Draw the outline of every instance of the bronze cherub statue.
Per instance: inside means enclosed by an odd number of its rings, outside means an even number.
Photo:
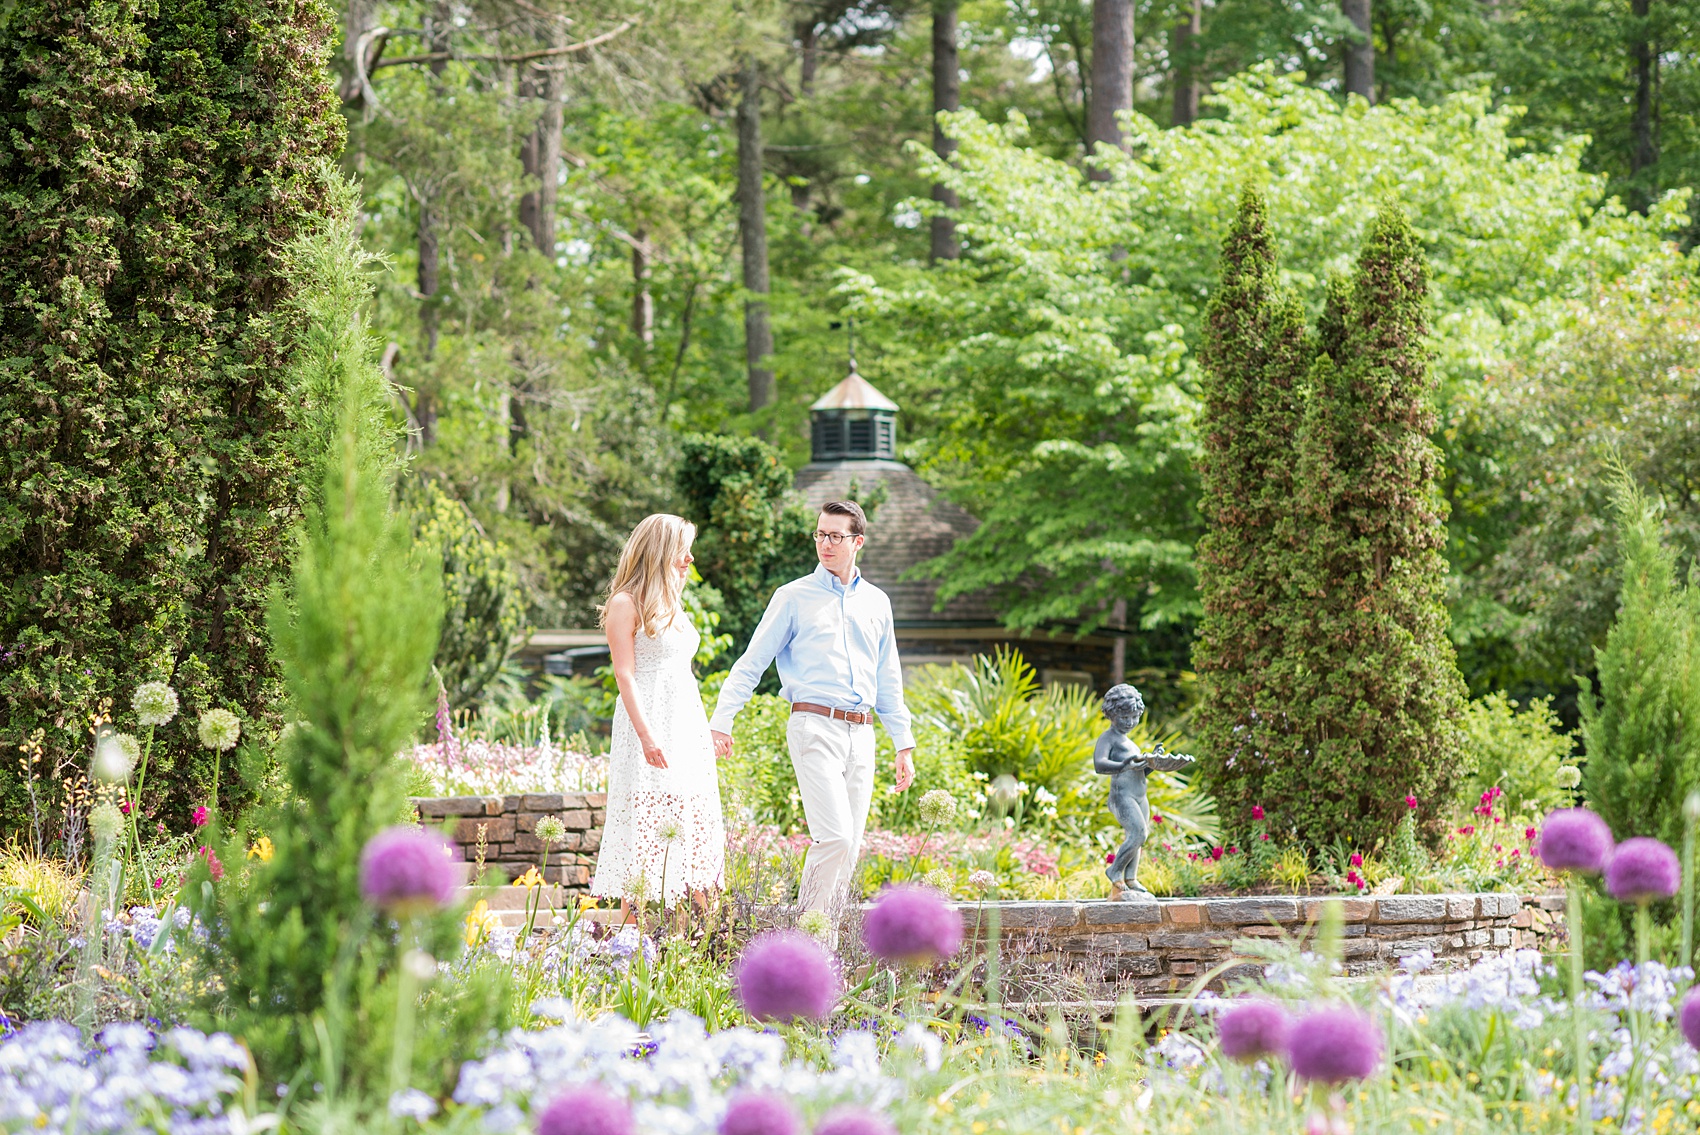
[[[1138,881],[1137,874],[1142,849],[1149,833],[1149,807],[1145,785],[1150,771],[1178,771],[1194,764],[1195,757],[1165,752],[1160,742],[1151,753],[1143,753],[1126,736],[1142,719],[1146,707],[1138,690],[1129,684],[1117,684],[1103,698],[1103,711],[1112,724],[1098,737],[1093,754],[1095,772],[1110,776],[1109,808],[1124,830],[1124,839],[1105,871],[1112,884],[1111,900],[1130,894],[1139,897],[1153,897]]]

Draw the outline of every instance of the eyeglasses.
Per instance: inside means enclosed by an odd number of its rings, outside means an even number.
[[[812,534],[814,540],[817,544],[825,542],[834,547],[840,545],[845,539],[850,538],[853,534],[830,532],[818,530]]]

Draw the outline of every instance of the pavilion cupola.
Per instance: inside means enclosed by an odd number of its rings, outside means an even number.
[[[852,356],[848,375],[811,406],[811,461],[816,463],[849,460],[896,460],[896,416],[899,408],[858,373]]]

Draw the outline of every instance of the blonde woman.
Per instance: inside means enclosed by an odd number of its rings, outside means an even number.
[[[619,692],[612,728],[606,821],[591,894],[622,898],[622,910],[630,914],[629,899],[661,899],[671,906],[678,897],[718,889],[723,881],[725,841],[713,744],[691,664],[701,635],[680,603],[693,559],[694,526],[676,515],[658,514],[645,518],[627,539],[601,615]]]

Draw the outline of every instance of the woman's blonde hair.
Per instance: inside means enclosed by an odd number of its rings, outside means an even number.
[[[621,593],[629,593],[636,604],[642,629],[646,635],[653,636],[670,624],[678,611],[682,586],[673,567],[690,547],[696,534],[696,526],[678,516],[669,514],[652,514],[636,526],[624,545],[615,575],[607,593],[608,600]],[[599,626],[606,626],[606,603],[598,607]]]

